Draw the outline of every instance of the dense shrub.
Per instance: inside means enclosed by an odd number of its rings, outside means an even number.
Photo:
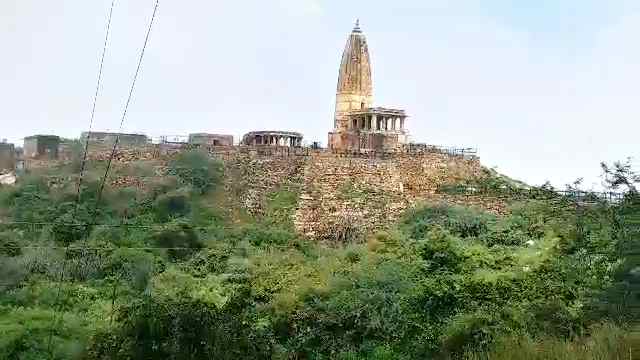
[[[0,282],[0,293],[1,293],[18,285],[26,278],[27,274],[27,269],[14,258],[10,258],[0,255],[0,279],[2,279]]]
[[[41,226],[6,224],[0,233],[0,358],[33,359],[122,359],[145,358],[202,359],[219,358],[342,359],[500,358],[502,351],[516,357],[500,345],[509,344],[529,357],[533,348],[585,355],[587,348],[601,354],[625,355],[627,338],[612,324],[609,339],[592,326],[604,320],[632,321],[631,311],[637,304],[637,243],[629,223],[637,212],[636,207],[601,205],[577,209],[561,199],[513,202],[509,214],[499,217],[477,210],[441,204],[422,206],[408,212],[399,224],[375,235],[365,234],[354,219],[345,217],[329,238],[331,246],[309,242],[295,233],[292,221],[300,189],[286,185],[268,194],[261,216],[245,214],[216,190],[220,183],[221,166],[200,152],[178,154],[170,164],[168,177],[150,182],[144,189],[106,187],[100,204],[96,204],[96,181],[88,180],[78,204],[72,186],[57,187],[39,179],[27,179],[14,189],[0,189],[0,220],[54,223]],[[374,201],[372,193],[350,186],[343,195]],[[135,172],[138,168],[116,170],[120,175]],[[502,188],[505,178],[486,188]],[[87,227],[94,219],[102,225]],[[52,348],[46,348],[51,333]]]
[[[50,309],[32,308],[7,308],[0,305],[0,328],[2,332],[0,339],[0,359],[23,359],[27,360],[46,359],[60,360],[81,359],[85,348],[88,334],[86,330],[89,325],[85,320],[75,314],[69,313],[59,316],[56,323],[51,322],[57,314]],[[53,344],[49,349],[47,338],[51,335]]]
[[[169,173],[178,177],[183,184],[191,186],[196,191],[201,194],[213,189],[219,182],[223,172],[221,163],[208,157],[206,154],[198,151],[180,152],[169,164]]]
[[[495,222],[495,217],[488,214],[467,208],[456,206],[450,206],[442,204],[435,206],[426,206],[410,212],[408,216],[404,218],[404,225],[409,234],[413,238],[418,239],[423,238],[430,229],[435,225],[439,225],[446,229],[455,235],[463,238],[476,237],[487,231],[490,226]]]
[[[4,232],[0,232],[0,256],[4,256],[13,257],[20,255],[22,252],[19,241],[17,239],[19,234],[9,231]]]
[[[166,358],[177,359],[269,359],[272,345],[264,341],[265,337],[256,337],[256,329],[251,326],[253,321],[245,311],[249,298],[246,292],[235,293],[228,301],[221,303],[202,298],[194,298],[186,294],[179,297],[163,296],[145,297],[122,309],[118,316],[119,327],[113,333],[100,333],[93,339],[88,352],[88,359],[162,359]]]
[[[404,304],[407,293],[412,285],[402,264],[398,263],[385,263],[378,266],[373,265],[369,266],[365,265],[358,271],[347,276],[337,276],[331,281],[329,289],[321,291],[311,291],[305,294],[303,306],[288,317],[287,324],[276,324],[286,348],[297,357],[309,357],[321,354],[331,358],[344,351],[349,351],[357,353],[373,351],[375,347],[384,344],[395,344],[402,341],[411,332],[410,314]]]
[[[238,236],[244,241],[246,241],[255,246],[284,245],[291,243],[296,238],[295,234],[288,230],[279,226],[271,226],[259,224],[250,224],[239,229],[236,236]]]
[[[464,360],[509,360],[516,359],[539,360],[557,359],[576,360],[627,359],[636,359],[640,354],[640,336],[636,333],[609,323],[595,325],[588,330],[588,335],[576,338],[566,339],[545,336],[537,340],[526,336],[505,336],[498,339],[487,352],[471,351],[464,355]]]
[[[120,248],[113,251],[105,263],[103,270],[106,276],[114,278],[120,281],[128,282],[133,289],[140,292],[147,289],[153,275],[162,272],[166,267],[163,261],[162,261],[149,252],[144,250]]]
[[[161,195],[155,200],[153,207],[156,217],[159,222],[165,222],[172,218],[182,217],[188,214],[190,210],[190,198],[188,193],[184,191],[176,191]]]
[[[197,232],[187,223],[178,221],[168,224],[161,230],[152,235],[152,240],[155,245],[165,251],[170,260],[176,261],[177,260],[184,259],[203,247],[202,243],[199,239]]]

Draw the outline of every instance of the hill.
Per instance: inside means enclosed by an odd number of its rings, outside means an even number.
[[[230,150],[211,154],[194,151],[150,155],[143,151],[120,151],[102,191],[105,157],[92,153],[79,195],[76,189],[80,164],[76,159],[40,167],[33,165],[17,185],[0,189],[0,358],[109,359],[150,358],[204,359],[273,358],[411,359],[416,358],[481,358],[523,354],[533,358],[542,351],[546,358],[624,358],[634,351],[638,336],[625,330],[629,303],[619,302],[626,258],[620,253],[628,228],[619,219],[638,213],[632,199],[622,204],[599,203],[576,211],[575,203],[562,196],[537,197],[535,191],[511,199],[480,191],[470,195],[449,191],[459,186],[504,190],[504,181],[482,168],[476,159],[453,158],[439,154],[422,154],[423,158],[371,159],[322,154],[263,154]]]

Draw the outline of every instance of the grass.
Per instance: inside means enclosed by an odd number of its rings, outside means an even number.
[[[550,338],[535,341],[529,338],[506,338],[498,341],[491,350],[485,352],[469,353],[465,356],[465,360],[609,360],[631,360],[640,358],[640,332],[620,328],[610,324],[603,324],[594,328],[590,336],[569,340]]]

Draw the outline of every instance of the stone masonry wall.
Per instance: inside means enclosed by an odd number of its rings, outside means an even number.
[[[297,230],[308,237],[323,241],[333,241],[350,240],[344,237],[357,238],[375,230],[383,229],[393,224],[405,210],[422,202],[437,201],[456,203],[472,204],[497,213],[504,212],[504,205],[480,198],[454,197],[435,193],[439,185],[447,183],[454,183],[466,178],[480,176],[482,167],[477,159],[465,159],[437,153],[415,154],[397,154],[387,159],[375,158],[342,157],[327,153],[316,153],[308,159],[304,172],[304,181],[298,207],[294,219]]]
[[[306,160],[303,156],[267,156],[250,153],[237,152],[227,153],[219,157],[224,163],[224,187],[227,199],[238,202],[232,205],[240,206],[250,214],[259,216],[263,214],[269,195],[274,192],[283,190],[297,192],[302,184],[302,175]]]
[[[475,206],[499,214],[505,212],[505,204],[498,200],[487,198],[437,194],[437,188],[443,184],[450,184],[481,175],[482,168],[478,158],[467,159],[442,153],[389,154],[373,157],[363,157],[333,153],[320,150],[279,148],[275,147],[266,149],[241,146],[227,147],[213,147],[208,150],[210,156],[221,160],[224,164],[224,196],[230,201],[229,205],[243,210],[250,214],[259,216],[264,213],[269,195],[275,191],[286,190],[299,194],[298,204],[291,220],[298,232],[310,238],[321,241],[347,241],[360,238],[371,232],[392,226],[405,210],[424,202],[444,202]],[[156,145],[142,148],[119,149],[114,159],[114,169],[136,162],[153,163],[158,170],[156,174],[161,176],[168,160],[183,148],[163,148]],[[143,179],[135,179],[135,173],[122,177],[113,177],[109,183],[113,186],[133,186],[144,187]],[[88,156],[93,160],[107,160],[110,150],[94,148]]]

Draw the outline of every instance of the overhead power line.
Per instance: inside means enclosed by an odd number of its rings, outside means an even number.
[[[86,164],[90,133],[92,129],[98,95],[102,78],[102,73],[108,40],[115,1],[116,0],[112,0],[107,21],[106,34],[99,66],[97,83],[93,101],[89,129],[89,131],[85,140],[85,145],[80,177],[78,183],[76,202],[74,212],[74,219],[76,217],[80,201],[83,177]],[[158,6],[158,0],[156,0],[150,24],[145,37],[145,41],[143,46],[123,113],[120,123],[120,132],[122,129],[137,77],[139,72],[153,22],[155,18]],[[100,187],[94,212],[94,217],[99,205],[106,180],[119,140],[119,136],[117,136],[108,162],[106,171]],[[51,358],[53,358],[52,344],[56,321],[57,317],[55,311],[54,314],[47,344],[47,349]],[[60,277],[60,282],[64,281],[64,276],[66,261],[63,261]],[[55,304],[59,303],[61,288],[58,288]]]
[[[106,51],[108,43],[115,0],[112,0],[108,16],[102,53],[100,59],[95,93],[94,94],[90,120],[89,123],[89,132],[91,131],[95,114],[95,110],[101,82]],[[82,185],[85,169],[88,151],[89,135],[87,135],[84,151],[80,174],[78,181],[73,217],[74,219],[76,217],[80,202]],[[56,318],[57,318],[55,311],[54,313],[47,343],[47,350],[52,360],[54,356],[52,348],[53,337],[55,329]],[[60,282],[64,281],[64,271],[66,264],[66,259],[62,263],[62,269],[60,275]],[[56,294],[55,303],[58,304],[61,292],[61,288],[59,287]]]
[[[192,247],[178,247],[146,246],[137,246],[115,247],[106,247],[83,247],[71,248],[73,250],[108,251],[113,251],[122,249],[133,250],[214,250],[216,249],[205,247],[200,248]],[[7,245],[2,248],[9,249],[20,249],[51,250],[59,250],[64,249],[68,251],[69,247],[65,246],[21,246]],[[272,244],[268,246],[268,248],[287,249],[291,249],[291,245],[280,245]],[[234,249],[243,249],[246,247],[238,246]]]
[[[145,52],[156,15],[159,3],[159,0],[156,0],[153,12],[146,34],[143,46],[141,50],[136,70],[133,77],[129,92],[123,111],[119,126],[119,130],[113,145],[113,147],[108,161],[106,170],[98,192],[94,215],[100,203],[106,180],[111,167],[112,161],[115,156],[120,137],[119,133],[121,133],[127,113],[132,97],[135,86],[141,67]]]
[[[96,87],[93,99],[89,124],[84,146],[84,152],[80,171],[80,175],[77,186],[77,195],[75,212],[77,213],[78,206],[82,191],[82,183],[87,161],[89,142],[93,126],[97,101],[102,80],[103,69],[105,56],[108,45],[108,41],[110,33],[113,12],[115,4],[115,0],[112,0],[107,20],[106,31],[102,52],[100,60]]]

